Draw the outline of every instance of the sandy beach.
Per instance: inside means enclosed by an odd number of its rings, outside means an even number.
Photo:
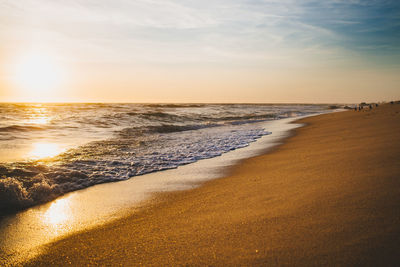
[[[400,104],[387,104],[371,110],[339,112],[307,118],[299,121],[307,125],[295,131],[281,146],[271,152],[245,160],[233,168],[227,177],[206,182],[203,186],[189,191],[159,194],[156,200],[140,211],[110,224],[70,236],[46,246],[43,253],[26,264],[36,266],[63,265],[121,265],[125,266],[204,265],[222,266],[233,265],[256,266],[314,265],[373,266],[393,265],[400,260]]]

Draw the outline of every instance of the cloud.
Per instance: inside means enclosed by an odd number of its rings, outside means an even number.
[[[228,63],[253,61],[256,66],[266,58],[277,58],[274,60],[288,60],[286,55],[296,51],[300,54],[305,52],[320,57],[322,51],[339,58],[346,57],[347,52],[373,53],[385,47],[395,52],[395,56],[399,55],[400,40],[399,3],[394,1],[360,1],[328,0],[324,1],[300,0],[218,0],[207,3],[202,1],[164,0],[145,0],[131,1],[123,0],[73,1],[27,0],[23,2],[7,0],[0,3],[0,27],[5,30],[0,37],[2,41],[12,42],[17,40],[50,42],[62,50],[70,51],[62,54],[90,61],[141,62],[224,62]]]

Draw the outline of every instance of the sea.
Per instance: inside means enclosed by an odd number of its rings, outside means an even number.
[[[175,168],[204,159],[216,157],[233,150],[245,147],[271,132],[263,126],[262,122],[329,112],[329,105],[293,104],[141,104],[107,103],[0,103],[0,215],[12,213],[52,200],[69,192],[86,188],[99,184],[131,179],[144,174]]]

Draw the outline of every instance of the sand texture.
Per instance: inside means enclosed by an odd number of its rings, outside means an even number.
[[[245,160],[234,168],[228,177],[211,181],[196,189],[183,192],[160,194],[155,202],[139,212],[110,224],[60,240],[46,247],[43,254],[29,262],[30,265],[85,265],[89,264],[108,265],[141,265],[150,266],[181,265],[198,266],[202,265],[225,266],[229,265],[260,266],[319,266],[323,265],[362,266],[393,266],[400,263],[400,104],[386,104],[372,110],[340,112],[302,119],[307,125],[299,129],[282,145],[270,153]]]

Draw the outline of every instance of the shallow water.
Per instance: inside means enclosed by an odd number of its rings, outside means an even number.
[[[44,245],[70,234],[103,224],[133,213],[150,199],[154,193],[159,192],[191,189],[205,181],[223,176],[228,167],[243,159],[260,154],[282,142],[283,138],[287,136],[290,130],[301,125],[291,123],[295,118],[286,119],[263,122],[258,126],[271,130],[271,134],[261,137],[257,142],[253,142],[249,146],[226,153],[219,157],[202,160],[195,163],[164,171],[151,173],[116,183],[102,184],[94,186],[81,190],[69,193],[53,201],[17,213],[4,216],[0,221],[0,265],[9,264],[18,265],[40,253]]]
[[[226,105],[210,104],[205,105],[111,104],[0,104],[0,163],[0,215],[49,201],[68,192],[86,188],[102,183],[124,180],[148,173],[173,168],[200,160],[215,157],[227,152],[247,146],[261,137],[270,134],[270,130],[261,125],[266,121],[318,113],[327,110],[326,105],[255,105],[233,104]]]

